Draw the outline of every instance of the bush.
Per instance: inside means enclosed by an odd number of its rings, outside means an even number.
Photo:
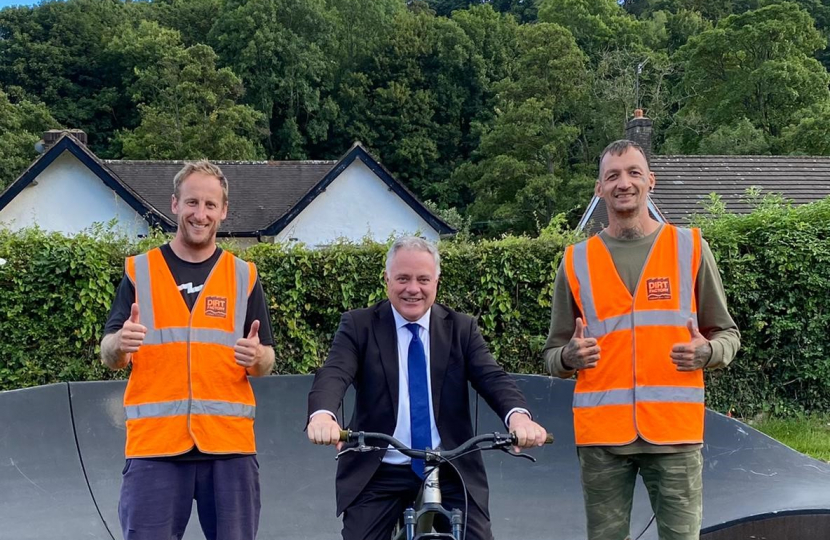
[[[799,411],[825,411],[830,409],[830,354],[827,347],[830,319],[830,198],[814,204],[794,207],[776,197],[756,198],[756,208],[751,214],[740,216],[720,212],[698,222],[711,246],[723,278],[730,309],[742,333],[742,348],[733,367],[723,372],[710,373],[708,391],[709,405],[721,410],[734,410],[745,416],[759,412],[788,414]]]
[[[827,298],[830,282],[830,200],[794,208],[777,199],[763,199],[754,213],[740,217],[719,212],[699,223],[717,258],[732,313],[742,332],[742,350],[731,369],[708,374],[709,406],[747,416],[764,411],[784,413],[830,409],[830,363],[826,336],[830,321]],[[30,229],[19,233],[0,231],[0,258],[8,260],[0,269],[0,390],[60,381],[101,379],[125,376],[105,371],[98,360],[101,335],[115,288],[123,275],[123,258],[164,241],[158,234],[138,244],[98,230],[71,238]],[[442,242],[442,276],[437,301],[476,316],[495,356],[510,372],[543,373],[540,355],[548,329],[553,280],[565,246],[579,239],[578,233],[565,230],[560,219],[544,230],[539,238],[511,237],[476,242],[450,241]],[[263,243],[237,253],[257,264],[269,304],[279,373],[311,373],[324,361],[342,311],[367,306],[385,297],[382,276],[386,245],[369,243],[361,245],[340,244],[319,250]]]

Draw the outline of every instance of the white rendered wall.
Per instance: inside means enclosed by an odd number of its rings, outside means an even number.
[[[321,193],[275,238],[275,242],[299,241],[311,246],[330,244],[339,239],[346,239],[357,242],[369,237],[377,241],[384,242],[391,236],[416,233],[433,241],[438,241],[438,232],[434,229],[410,207],[359,159],[355,159],[329,186],[325,191]]]
[[[130,237],[147,234],[149,229],[147,222],[119,196],[72,154],[65,151],[40,173],[34,182],[22,190],[0,213],[0,227],[4,226],[15,230],[36,225],[49,232],[59,232],[69,235],[77,233],[97,223],[108,224],[113,218],[117,219],[116,231]]]

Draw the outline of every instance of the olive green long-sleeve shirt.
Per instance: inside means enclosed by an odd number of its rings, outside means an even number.
[[[712,349],[711,357],[706,365],[706,369],[723,368],[733,360],[740,346],[740,333],[727,308],[726,297],[716,263],[707,242],[703,239],[701,262],[698,270],[695,290],[699,331],[710,341]],[[543,354],[549,372],[555,377],[566,378],[573,376],[575,372],[564,367],[562,363],[562,351],[573,335],[575,328],[575,319],[581,316],[572,293],[562,263],[555,279],[550,328]],[[614,238],[604,231],[600,233],[600,238],[608,248],[618,274],[629,291],[633,294],[653,244],[661,228],[649,235],[640,239],[628,240]],[[697,448],[701,445],[658,446],[640,439],[628,445],[608,448],[612,451],[625,454],[643,452],[655,453],[674,452]],[[600,362],[613,360],[603,358],[600,352]]]

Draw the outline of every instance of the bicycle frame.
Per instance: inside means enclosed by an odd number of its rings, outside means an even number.
[[[418,498],[413,506],[406,509],[403,515],[403,527],[393,532],[392,540],[411,540],[444,539],[461,540],[464,521],[463,512],[459,509],[449,510],[443,507],[439,476],[439,464],[435,463],[428,473]],[[434,532],[433,523],[435,515],[443,515],[449,522],[452,530],[451,534]]]

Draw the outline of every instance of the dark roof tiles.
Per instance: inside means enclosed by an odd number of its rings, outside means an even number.
[[[735,213],[748,213],[753,208],[746,198],[747,190],[754,187],[760,189],[762,193],[778,193],[798,204],[814,202],[830,195],[830,157],[802,156],[663,155],[651,157],[651,168],[658,180],[651,198],[671,223],[686,224],[690,214],[703,211],[703,203],[709,200],[709,193],[718,193],[729,211]]]
[[[301,161],[267,162],[215,161],[227,178],[229,186],[229,203],[228,216],[220,228],[220,232],[260,231],[276,221],[286,213],[336,165],[337,161]],[[140,196],[175,223],[176,219],[171,210],[172,181],[175,175],[184,165],[184,161],[149,161],[103,160],[104,165]]]

